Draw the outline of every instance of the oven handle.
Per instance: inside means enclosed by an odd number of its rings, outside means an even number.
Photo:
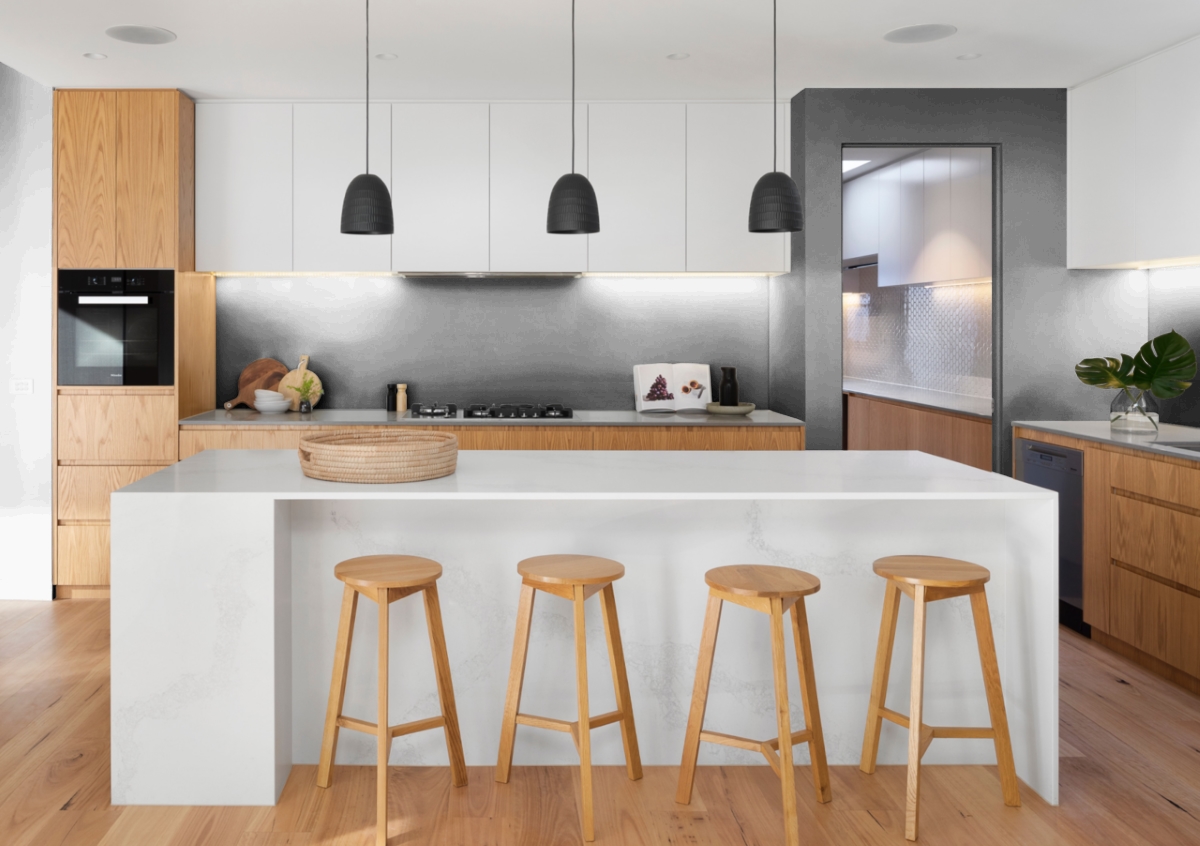
[[[78,298],[78,305],[149,305],[149,296],[110,296],[80,295]]]

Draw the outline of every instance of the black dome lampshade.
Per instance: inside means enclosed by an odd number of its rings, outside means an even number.
[[[801,200],[798,188],[793,179],[786,173],[775,171],[763,175],[755,185],[752,195],[749,214],[749,231],[756,233],[794,232],[802,230]]]
[[[346,190],[341,215],[341,230],[342,234],[391,235],[394,231],[393,209],[389,190],[380,177],[369,172],[355,176]]]
[[[575,173],[568,173],[559,178],[553,187],[548,207],[547,222],[547,232],[553,234],[583,234],[600,232],[597,198],[593,187],[585,176]]]
[[[600,231],[598,206],[595,191],[587,177],[574,171],[575,157],[575,0],[572,0],[571,34],[572,46],[571,152],[571,172],[559,178],[552,189],[547,211],[547,233],[552,234],[583,234],[596,233]]]
[[[773,111],[773,171],[762,176],[755,185],[751,199],[748,221],[750,233],[770,233],[802,231],[802,203],[798,187],[792,177],[777,170],[778,150],[777,46],[777,0],[773,0],[773,97],[771,102]]]
[[[365,172],[353,178],[346,191],[342,205],[340,232],[344,234],[361,235],[390,235],[394,233],[393,209],[389,190],[381,178],[369,172],[370,121],[369,100],[370,51],[369,44],[369,0],[366,0],[366,53],[367,57],[366,74],[366,140]]]

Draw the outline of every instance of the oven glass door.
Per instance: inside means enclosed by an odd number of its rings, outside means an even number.
[[[69,385],[170,385],[173,380],[173,336],[171,322],[173,318],[173,296],[169,294],[113,295],[60,294],[58,384]]]

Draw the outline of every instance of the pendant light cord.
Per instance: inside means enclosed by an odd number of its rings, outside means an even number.
[[[366,37],[365,41],[366,77],[365,103],[366,115],[365,172],[369,174],[369,126],[370,122],[369,111],[369,86],[370,64],[369,33],[369,0],[366,0]]]
[[[575,174],[575,149],[576,145],[575,128],[575,95],[576,78],[575,15],[575,0],[572,0],[571,29],[572,55],[572,101],[570,117],[571,121],[571,135],[572,139],[571,148],[571,172]]]
[[[773,123],[773,171],[777,171],[777,150],[778,138],[777,121],[778,117],[777,98],[777,0],[773,0],[773,97],[772,101]]]

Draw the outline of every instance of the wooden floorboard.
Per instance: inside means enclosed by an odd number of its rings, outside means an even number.
[[[256,808],[111,807],[109,770],[108,601],[72,600],[53,603],[0,602],[0,845],[23,846],[372,846],[374,827],[374,767],[336,767],[331,789],[315,788],[315,766],[295,766],[277,806]],[[1002,803],[997,770],[987,766],[928,766],[923,769],[921,844],[965,846],[1200,845],[1200,698],[1065,629],[1060,636],[1061,805],[1053,808],[1025,789],[1020,809]],[[578,771],[571,767],[516,767],[508,785],[497,785],[490,767],[471,767],[467,788],[453,788],[447,767],[395,767],[390,770],[391,844],[469,844],[473,846],[535,846],[579,843]],[[782,801],[778,780],[767,766],[700,767],[691,806],[674,804],[677,767],[647,767],[642,781],[629,782],[622,767],[596,768],[596,843],[629,846],[752,846],[782,843]],[[802,841],[813,846],[879,846],[904,843],[904,768],[881,767],[870,777],[852,766],[831,767],[832,802],[823,806],[815,801],[807,766],[796,773]]]

